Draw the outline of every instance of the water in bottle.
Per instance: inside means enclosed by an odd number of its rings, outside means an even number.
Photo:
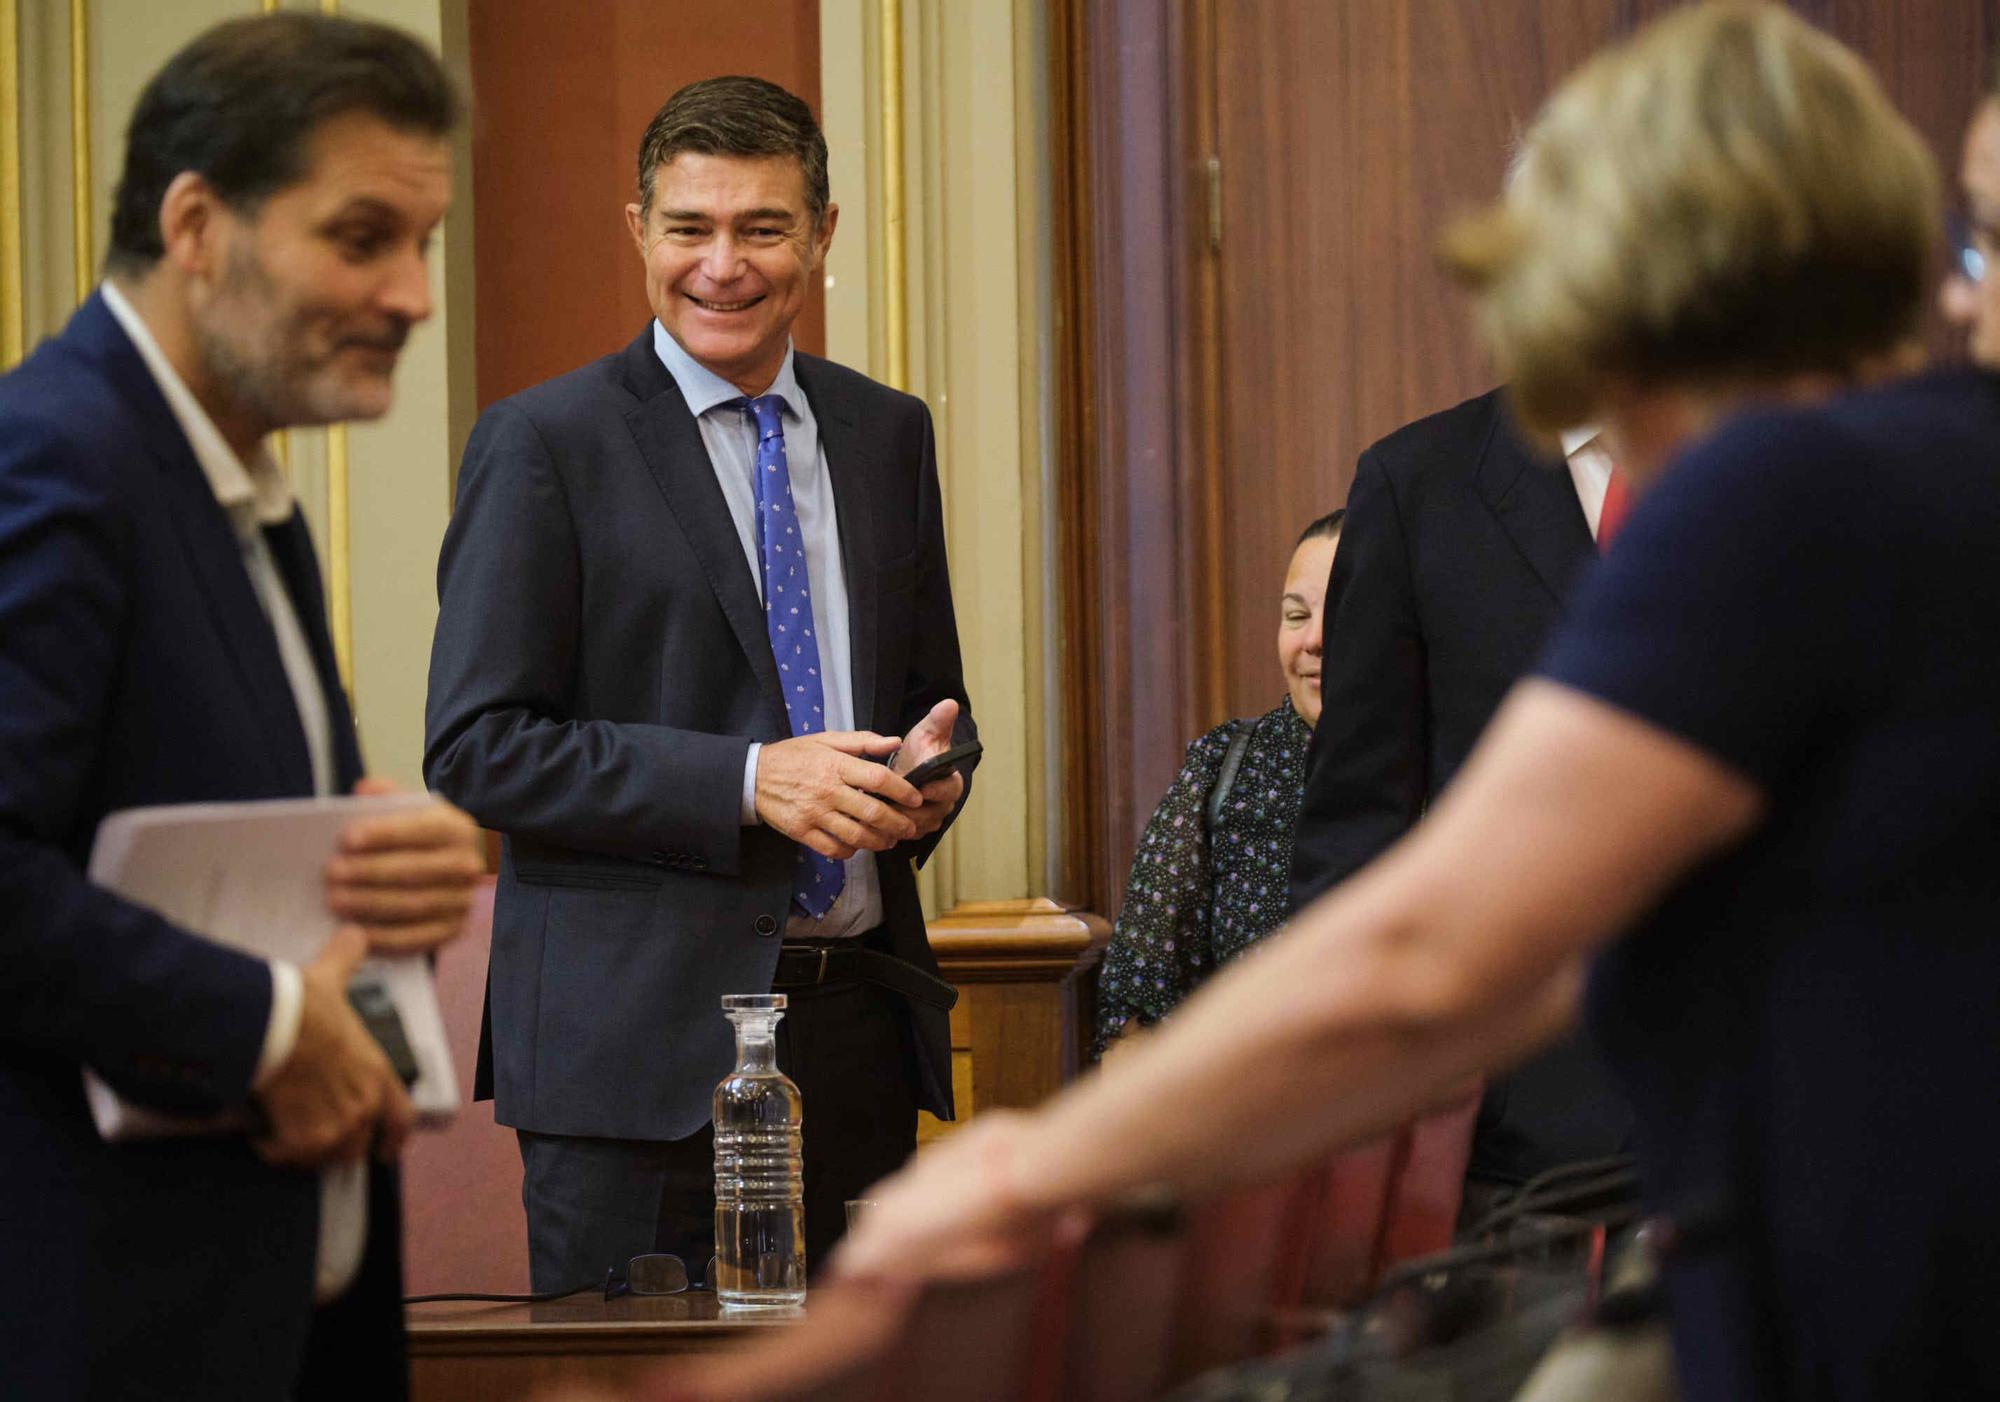
[[[716,1295],[721,1306],[737,1309],[793,1307],[805,1300],[806,1274],[801,1146],[802,1102],[798,1087],[776,1067],[775,1033],[788,1001],[784,994],[724,996],[722,1008],[736,1028],[737,1065],[717,1086],[714,1097]]]

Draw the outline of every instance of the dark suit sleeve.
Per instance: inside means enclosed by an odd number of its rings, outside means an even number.
[[[424,773],[429,784],[490,828],[576,848],[651,861],[672,853],[692,856],[712,875],[736,875],[741,862],[741,796],[749,739],[644,723],[576,718],[575,681],[582,635],[582,564],[570,504],[550,451],[527,414],[503,403],[482,416],[467,446],[455,508],[439,562],[440,610],[430,667]]]
[[[1295,840],[1291,896],[1297,910],[1368,863],[1419,819],[1427,786],[1429,727],[1425,649],[1416,607],[1408,545],[1409,526],[1380,454],[1372,448],[1360,457],[1329,585],[1322,667],[1322,712],[1308,752],[1306,778]]]
[[[79,867],[91,824],[89,796],[98,785],[107,700],[116,686],[145,684],[120,674],[120,636],[130,625],[125,561],[132,553],[100,464],[86,462],[58,431],[0,408],[0,965],[0,1044],[95,1067],[131,1098],[169,1108],[209,1110],[245,1096],[270,1016],[270,975],[263,961],[216,945],[89,884]]]
[[[966,690],[945,547],[941,494],[935,458],[934,427],[927,407],[919,404],[921,441],[919,449],[916,534],[918,562],[914,587],[914,628],[898,714],[905,729],[917,723],[939,701],[949,697],[958,700],[960,709],[953,737],[954,744],[978,737]],[[954,810],[933,834],[895,849],[921,867],[963,808],[971,793],[975,763],[965,771],[965,787]]]

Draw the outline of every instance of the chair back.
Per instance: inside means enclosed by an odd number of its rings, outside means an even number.
[[[418,1132],[409,1137],[402,1159],[405,1290],[412,1294],[466,1291],[517,1293],[529,1290],[525,1213],[521,1198],[522,1168],[515,1133],[494,1122],[491,1102],[465,1104],[446,1130]],[[447,1037],[463,1093],[470,1095],[484,1007],[492,928],[494,878],[489,875],[478,886],[464,934],[438,952],[435,977]]]
[[[1287,1232],[1302,1220],[1301,1202],[1318,1194],[1310,1174],[1295,1173],[1263,1185],[1212,1199],[1194,1209],[1178,1287],[1168,1367],[1169,1382],[1178,1382],[1208,1369],[1262,1353],[1274,1343],[1272,1325],[1286,1279]]]
[[[1186,1215],[1169,1203],[1137,1203],[1107,1213],[1091,1228],[1080,1246],[1063,1303],[1060,1364],[1055,1382],[1042,1382],[1030,1394],[1038,1402],[1145,1402],[1164,1391],[1169,1373],[1169,1354],[1189,1244]]]
[[[1463,1186],[1480,1104],[1480,1091],[1475,1089],[1465,1097],[1414,1122],[1403,1131],[1403,1148],[1393,1167],[1381,1248],[1376,1264],[1376,1274],[1394,1264],[1450,1248],[1463,1196]]]

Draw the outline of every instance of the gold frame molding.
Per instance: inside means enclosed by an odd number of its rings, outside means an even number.
[[[94,288],[91,132],[89,105],[89,39],[88,0],[70,0],[69,6],[73,272],[76,301],[81,304]]]
[[[882,242],[884,257],[883,292],[885,369],[887,384],[900,391],[909,388],[909,343],[906,298],[907,248],[904,130],[903,15],[901,0],[879,0],[880,97],[882,160]]]
[[[326,433],[328,484],[329,625],[339,678],[349,697],[350,710],[356,710],[353,664],[352,591],[350,527],[349,458],[347,427],[343,422],[328,425]],[[320,11],[329,16],[339,14],[338,0],[321,0]]]
[[[25,325],[21,183],[21,92],[17,0],[0,0],[0,372],[14,367],[25,355]]]

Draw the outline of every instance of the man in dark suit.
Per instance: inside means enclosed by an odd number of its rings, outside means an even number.
[[[429,312],[422,247],[445,208],[453,95],[434,57],[405,35],[377,26],[291,13],[211,29],[167,63],[138,100],[117,195],[106,280],[59,335],[0,382],[0,929],[0,1232],[10,1263],[0,1290],[0,1388],[13,1398],[402,1396],[398,1199],[390,1171],[359,1168],[373,1138],[391,1158],[412,1113],[391,1066],[346,1003],[346,979],[368,948],[433,948],[460,926],[479,864],[473,824],[447,805],[352,824],[327,866],[328,907],[350,922],[305,969],[231,951],[89,884],[82,873],[101,819],[128,806],[332,794],[357,786],[361,758],[332,657],[310,538],[264,440],[275,428],[382,414],[403,335]],[[259,1134],[105,1144],[93,1126],[80,1076],[87,1066],[142,1106],[201,1114],[236,1109],[263,1121]]]
[[[490,407],[469,442],[444,551],[427,720],[427,773],[434,785],[504,835],[479,1089],[520,1136],[535,1288],[574,1287],[655,1248],[680,1254],[698,1275],[713,1244],[711,1093],[733,1062],[723,994],[787,991],[778,1060],[803,1089],[807,1255],[819,1265],[843,1228],[844,1205],[913,1152],[917,1108],[951,1113],[946,986],[938,982],[912,875],[965,795],[957,773],[913,789],[898,772],[971,732],[946,567],[931,422],[922,402],[791,348],[790,331],[835,230],[823,140],[805,104],[767,82],[730,77],[689,85],[659,110],[640,144],[637,203],[626,207],[655,318],[624,350]]]
[[[1525,446],[1510,422],[1501,389],[1403,427],[1363,452],[1350,490],[1345,530],[1328,587],[1320,717],[1311,745],[1294,853],[1291,902],[1297,910],[1368,863],[1413,825],[1458,769],[1508,689],[1534,661],[1574,578],[1594,554],[1593,535],[1619,511],[1610,459],[1588,430],[1564,437],[1566,463]],[[1625,1147],[1630,1118],[1586,1045],[1573,1038],[1489,1086],[1479,1118],[1468,1175],[1468,1219],[1503,1191],[1555,1165],[1617,1153]]]

